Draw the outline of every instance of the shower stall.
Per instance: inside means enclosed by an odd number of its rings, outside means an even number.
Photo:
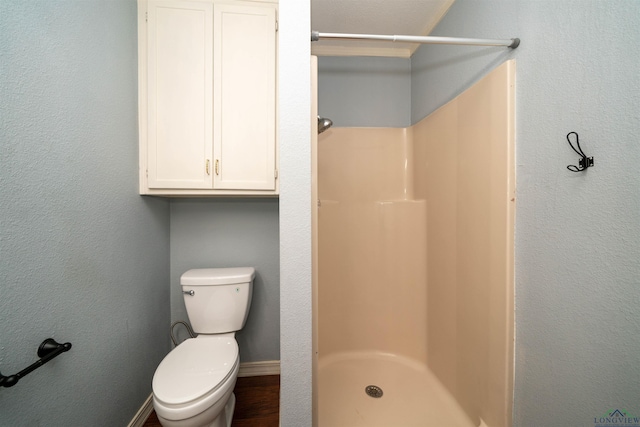
[[[506,427],[511,426],[513,346],[513,228],[515,197],[514,166],[514,61],[507,61],[460,95],[418,123],[406,128],[324,128],[312,138],[314,216],[313,220],[314,270],[314,424],[319,427]],[[311,123],[323,126],[315,104]],[[317,76],[312,79],[317,90]]]

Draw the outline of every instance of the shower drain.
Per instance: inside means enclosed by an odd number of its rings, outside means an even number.
[[[366,387],[365,388],[365,393],[369,396],[375,398],[379,398],[383,396],[383,390],[379,387],[375,385],[370,385]]]

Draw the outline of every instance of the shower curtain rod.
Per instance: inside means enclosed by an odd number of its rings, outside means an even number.
[[[316,31],[311,31],[311,42],[327,39],[340,40],[368,40],[431,44],[466,45],[489,46],[505,46],[513,49],[517,48],[520,43],[520,38],[515,38],[506,40],[502,39],[486,39],[464,38],[443,37],[433,36],[420,36],[388,35],[357,34],[337,33],[323,33]]]

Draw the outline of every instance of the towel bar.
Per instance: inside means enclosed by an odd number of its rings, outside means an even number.
[[[53,338],[49,338],[42,342],[37,351],[37,354],[40,359],[16,374],[8,376],[5,376],[0,373],[0,386],[5,387],[13,387],[20,379],[60,354],[69,350],[72,346],[72,344],[68,342],[63,344],[57,343]]]

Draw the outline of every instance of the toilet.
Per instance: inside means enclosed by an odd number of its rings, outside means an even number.
[[[197,337],[185,340],[170,352],[162,361],[156,370],[152,382],[154,409],[161,424],[166,427],[230,427],[235,405],[234,389],[239,367],[239,352],[234,333],[245,325],[251,301],[253,282],[255,271],[252,267],[220,268],[192,269],[182,275],[180,281],[188,317]]]

